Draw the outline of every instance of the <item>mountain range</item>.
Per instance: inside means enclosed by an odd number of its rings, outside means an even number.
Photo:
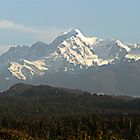
[[[102,39],[95,37],[85,37],[79,29],[75,29],[68,32],[61,33],[49,44],[39,41],[35,43],[31,46],[20,46],[12,47],[6,52],[0,56],[0,91],[5,90],[14,84],[20,82],[34,84],[49,84],[49,85],[80,89],[92,92],[96,92],[108,94],[121,94],[126,95],[139,96],[140,86],[139,87],[140,79],[140,44],[124,43],[123,41],[116,39]]]

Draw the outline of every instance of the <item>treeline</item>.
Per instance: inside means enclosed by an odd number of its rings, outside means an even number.
[[[66,139],[75,140],[125,140],[135,140],[139,139],[140,133],[140,120],[139,116],[120,115],[115,115],[111,114],[107,116],[105,115],[94,115],[80,114],[76,116],[55,117],[39,118],[38,119],[32,118],[18,119],[20,118],[11,118],[10,116],[2,119],[1,124],[0,134],[0,138],[4,138],[11,140],[11,136],[15,135],[14,137],[20,137],[17,139],[21,139],[23,138],[29,140],[27,139],[52,140],[68,140]],[[12,139],[15,140],[14,138]]]
[[[91,94],[77,90],[73,90],[58,88],[47,86],[31,86],[22,84],[19,84],[0,94],[0,139],[11,140],[68,140],[123,140],[121,139],[130,140],[140,140],[140,98],[125,97],[121,97],[102,95]]]

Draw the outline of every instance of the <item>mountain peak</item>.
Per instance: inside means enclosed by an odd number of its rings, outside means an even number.
[[[28,85],[24,83],[18,83],[14,85],[9,88],[7,92],[9,95],[19,94],[31,88],[32,86],[33,85]]]
[[[82,34],[83,35],[79,29],[76,28],[71,31],[70,32],[77,35],[81,35]]]
[[[88,37],[84,36],[82,32],[77,28],[74,29],[68,32],[64,32],[60,34],[59,35],[55,40],[55,44],[57,41],[57,44],[63,43],[62,42],[67,40],[68,39],[74,38],[78,38],[82,41],[85,42],[86,45],[90,45],[90,46],[94,44],[96,42],[97,38],[95,37]]]
[[[48,45],[48,44],[45,43],[41,41],[38,41],[32,45],[31,48],[31,49],[39,51],[41,51],[41,47],[42,48],[46,49]]]
[[[70,35],[71,36],[75,36],[79,34],[82,34],[80,30],[76,28],[67,32],[63,32],[58,35],[61,36],[65,36]]]
[[[76,28],[67,33],[70,34],[72,36],[77,36],[81,38],[85,38],[85,37],[81,31],[78,29]]]
[[[47,45],[47,44],[41,41],[38,41],[34,43],[31,47],[33,46],[42,45]]]

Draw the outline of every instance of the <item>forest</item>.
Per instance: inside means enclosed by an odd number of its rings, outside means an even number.
[[[13,86],[8,90],[0,93],[0,140],[140,140],[140,98],[125,96],[106,95],[86,92],[78,90],[60,88],[43,85],[36,86],[28,85],[20,83]]]

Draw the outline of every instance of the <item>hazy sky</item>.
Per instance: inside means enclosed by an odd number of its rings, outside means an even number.
[[[87,36],[96,36],[102,38],[116,38],[124,41],[125,42],[135,42],[140,43],[140,0],[0,0],[0,53],[6,50],[9,45],[15,45],[22,44],[29,45],[39,40],[46,42],[51,41],[57,35],[61,32],[69,30],[74,28],[78,28]]]

